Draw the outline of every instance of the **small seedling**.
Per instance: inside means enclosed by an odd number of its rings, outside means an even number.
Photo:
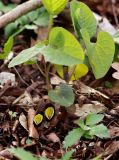
[[[75,121],[75,123],[80,127],[75,129],[74,129],[68,133],[68,134],[65,138],[65,142],[64,147],[67,148],[74,144],[82,137],[86,138],[87,139],[92,139],[96,136],[100,138],[108,138],[110,137],[109,132],[106,126],[105,127],[102,123],[100,124],[97,123],[101,122],[104,117],[104,115],[100,114],[89,114],[86,118],[85,120],[81,120],[81,119]]]
[[[11,119],[17,117],[18,112],[17,114],[17,112],[10,111],[8,112],[11,118]]]
[[[41,52],[46,62],[49,62],[49,65],[45,71],[44,76],[45,74],[47,88],[49,92],[48,94],[50,99],[54,102],[58,103],[63,106],[71,106],[74,102],[74,95],[70,88],[70,93],[65,93],[68,95],[64,95],[61,84],[59,87],[59,89],[51,90],[49,76],[49,72],[51,64],[53,64],[57,71],[60,76],[65,79],[68,84],[70,80],[76,80],[81,77],[86,75],[88,71],[88,68],[85,63],[86,57],[90,65],[96,79],[101,78],[107,73],[112,63],[114,57],[115,49],[114,41],[112,37],[106,32],[99,32],[97,38],[97,43],[91,43],[91,38],[95,36],[96,32],[97,26],[96,20],[93,13],[88,6],[81,2],[74,0],[70,2],[70,9],[73,26],[76,33],[76,37],[71,33],[67,30],[62,27],[53,27],[53,21],[55,16],[62,12],[66,5],[68,1],[64,0],[56,1],[58,0],[42,0],[43,4],[49,15],[49,19],[48,34],[46,41],[41,42],[32,47],[28,49],[24,50],[9,63],[9,67],[13,67],[20,64],[28,61],[35,57]],[[68,67],[67,74],[67,79],[64,75],[64,66]],[[67,89],[69,89],[69,85],[67,85]],[[62,86],[66,88],[66,85]],[[39,63],[43,63],[42,61]]]

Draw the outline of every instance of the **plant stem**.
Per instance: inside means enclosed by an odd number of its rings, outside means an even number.
[[[69,70],[68,74],[68,78],[67,82],[69,83],[70,80],[76,68],[76,65],[75,65]]]
[[[46,81],[48,91],[50,89],[51,89],[49,77],[49,72],[51,65],[49,62],[47,67],[45,62],[45,67]],[[47,39],[49,39],[49,35],[51,30],[53,26],[53,15],[50,14],[49,24],[48,29],[48,34]]]
[[[45,68],[46,75],[46,79],[47,89],[50,90],[51,89],[49,77],[49,72],[51,65],[49,62],[48,65],[46,69]]]
[[[53,15],[50,14],[50,15],[49,19],[50,17],[49,21],[48,32],[48,37],[46,38],[49,38],[49,35],[51,30],[53,26]]]

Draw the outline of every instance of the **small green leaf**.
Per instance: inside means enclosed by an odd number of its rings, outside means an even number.
[[[15,66],[26,62],[38,54],[40,54],[42,50],[42,48],[45,46],[43,45],[45,44],[42,43],[38,44],[32,47],[22,51],[23,52],[21,52],[14,58],[12,60],[9,64],[8,67],[11,68],[9,67],[14,67]]]
[[[12,148],[8,150],[18,158],[22,160],[37,160],[37,158],[33,157],[33,155],[29,152],[28,152],[21,148]]]
[[[65,84],[60,84],[59,88],[57,88],[54,90],[50,90],[48,93],[49,98],[54,102],[55,102],[61,105],[62,106],[68,107],[69,106],[73,104],[74,102],[75,96],[72,88],[69,86]]]
[[[71,151],[67,151],[66,153],[61,160],[70,160],[71,157],[74,151],[72,149]]]
[[[13,40],[14,40],[13,36],[10,36],[8,40],[7,41],[4,46],[3,53],[0,54],[0,59],[6,59],[7,58],[9,54],[12,49],[13,45]]]
[[[94,137],[94,135],[90,135],[89,132],[91,131],[86,131],[83,136],[84,137],[87,139],[93,139]]]
[[[52,29],[49,36],[49,44],[48,46],[44,48],[42,53],[45,57],[46,60],[54,64],[56,64],[70,66],[82,63],[84,59],[84,53],[82,48],[78,41],[75,38],[70,32],[65,29],[61,27],[56,27]]]
[[[86,118],[86,125],[87,125],[91,126],[96,124],[102,121],[104,117],[104,115],[102,114],[89,114]]]
[[[98,124],[100,125],[94,126],[92,127],[89,133],[89,135],[94,135],[100,138],[109,138],[110,136],[109,132],[107,128],[107,127],[102,124]]]
[[[82,128],[76,128],[78,129],[74,129],[68,133],[67,137],[66,135],[64,142],[65,140],[64,148],[67,148],[71,146],[77,142],[83,135],[84,134],[84,130],[80,129]]]
[[[91,37],[95,35],[97,26],[96,20],[94,16],[92,11],[90,10],[88,6],[81,2],[76,2],[78,1],[74,0],[70,3],[71,15],[72,19],[75,30],[79,37],[81,36],[80,29],[85,28],[88,32],[90,36]]]
[[[49,13],[49,14],[54,15],[56,15],[63,11],[67,3],[67,0],[42,0],[44,6],[47,10]]]

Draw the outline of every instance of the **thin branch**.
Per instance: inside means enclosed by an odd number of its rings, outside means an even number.
[[[12,22],[13,22],[20,17],[26,14],[31,11],[36,9],[41,6],[42,3],[41,0],[31,0],[29,1],[19,5],[15,8],[8,12],[2,16],[0,16],[0,28],[1,28]]]
[[[30,85],[26,82],[24,80],[21,76],[16,68],[14,66],[14,69],[21,81],[27,86],[28,86]]]

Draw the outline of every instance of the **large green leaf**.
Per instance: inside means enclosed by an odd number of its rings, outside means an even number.
[[[33,155],[29,152],[28,152],[21,148],[12,148],[8,150],[18,158],[21,160],[37,160],[37,158],[33,157]]]
[[[98,35],[96,44],[95,45],[93,52],[93,54],[90,54],[89,59],[89,61],[90,63],[94,74],[97,79],[100,78],[102,78],[108,71],[112,63],[114,57],[115,49],[115,45],[113,39],[109,34],[110,33],[104,32],[100,32]]]
[[[67,137],[66,135],[64,142],[65,140],[64,147],[67,148],[71,146],[77,142],[83,135],[85,131],[80,128],[75,128],[77,129],[74,129],[68,133]]]
[[[74,0],[70,3],[71,13],[71,15],[73,23],[75,30],[79,37],[81,36],[80,31],[80,29],[85,28],[88,32],[90,36],[91,37],[95,35],[96,31],[97,23],[96,25],[96,20],[92,12],[89,8],[88,6],[81,2],[76,2],[78,1]]]
[[[75,95],[74,94],[73,89],[69,86],[65,84],[60,84],[59,88],[57,88],[54,90],[50,90],[48,93],[49,98],[54,102],[55,102],[61,105],[62,106],[68,107],[69,106],[73,104],[74,102]]]
[[[42,49],[44,46],[44,44],[43,43],[39,44],[38,44],[28,49],[24,50],[18,54],[19,55],[12,59],[13,60],[9,63],[8,67],[11,68],[9,67],[14,67],[15,66],[26,62],[38,54],[41,53]]]
[[[94,74],[97,79],[100,78],[102,78],[108,71],[112,63],[114,57],[115,49],[115,45],[113,39],[109,34],[110,33],[104,32],[99,32],[97,39],[97,40],[96,44],[90,42],[90,38],[88,33],[86,29],[81,29],[81,33],[87,50],[87,53],[89,60],[91,66]]]
[[[67,0],[42,0],[44,6],[47,10],[49,13],[49,14],[53,15],[57,15],[58,14],[62,11],[63,11],[63,10],[65,7],[67,3]]]
[[[84,53],[82,48],[78,41],[75,38],[70,32],[65,29],[61,27],[56,27],[52,29],[49,36],[49,44],[48,46],[44,48],[42,53],[45,57],[46,60],[52,63],[62,65],[70,66],[82,63],[84,59]]]

